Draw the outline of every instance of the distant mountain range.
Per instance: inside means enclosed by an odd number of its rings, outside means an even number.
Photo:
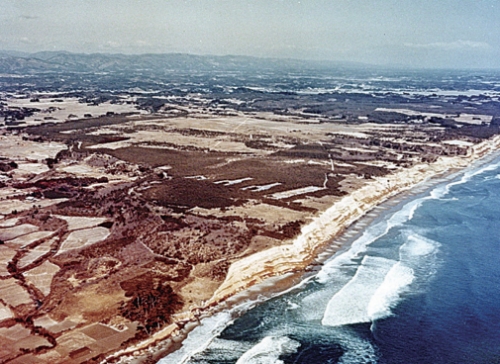
[[[66,52],[40,52],[31,54],[19,52],[0,51],[0,73],[25,73],[65,71],[70,72],[129,72],[133,71],[164,72],[175,70],[188,72],[195,71],[236,71],[269,70],[275,71],[282,70],[300,70],[363,67],[368,66],[352,63],[344,63],[321,61],[310,61],[290,59],[260,58],[245,56],[205,56],[186,54],[152,54],[132,55],[95,53],[97,54],[78,54]]]

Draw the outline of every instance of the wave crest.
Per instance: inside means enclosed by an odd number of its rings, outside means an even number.
[[[257,344],[242,355],[235,364],[281,364],[284,362],[278,359],[282,355],[287,355],[295,353],[300,346],[300,343],[285,336],[281,337],[267,336]]]

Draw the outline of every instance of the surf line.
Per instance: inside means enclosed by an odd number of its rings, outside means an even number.
[[[270,278],[304,273],[307,267],[313,263],[320,252],[351,225],[380,204],[402,193],[410,190],[432,179],[441,179],[446,176],[463,170],[475,162],[492,159],[492,153],[500,149],[500,134],[470,147],[468,155],[451,157],[442,156],[432,163],[420,163],[387,176],[374,178],[363,186],[342,198],[320,214],[307,225],[303,226],[298,237],[279,246],[255,253],[232,264],[224,281],[214,294],[203,306],[184,313],[182,322],[175,322],[143,341],[112,354],[108,359],[123,357],[149,350],[156,351],[163,351],[174,342],[180,342],[198,325],[201,319],[227,309],[225,301],[241,292]]]
[[[226,279],[206,304],[212,306],[245,289],[270,277],[305,269],[315,258],[319,250],[341,234],[348,227],[378,205],[399,194],[408,191],[417,185],[432,178],[441,177],[449,171],[462,170],[473,162],[496,150],[500,145],[500,135],[473,146],[469,155],[465,157],[440,157],[435,162],[427,164],[418,164],[387,176],[376,178],[338,201],[311,221],[308,225],[303,226],[300,235],[293,240],[251,255],[233,263],[229,269]]]

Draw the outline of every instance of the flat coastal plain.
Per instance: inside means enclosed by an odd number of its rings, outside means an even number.
[[[425,180],[464,166],[498,148],[498,131],[493,114],[441,115],[441,119],[418,110],[411,121],[404,117],[415,114],[396,108],[379,110],[377,121],[364,114],[351,121],[322,118],[302,111],[287,115],[265,111],[197,107],[198,98],[154,111],[134,112],[135,98],[127,98],[120,107],[77,105],[75,98],[31,95],[2,95],[4,115],[38,106],[28,117],[4,123],[0,130],[0,363],[47,363],[150,362],[173,348],[197,319],[239,292],[271,277],[303,271],[313,262],[319,250],[379,203]],[[49,105],[56,107],[58,117],[43,118],[51,113]],[[392,120],[379,120],[384,113],[391,114]]]

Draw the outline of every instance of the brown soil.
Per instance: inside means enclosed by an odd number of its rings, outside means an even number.
[[[238,132],[234,120],[228,120],[227,132],[193,127],[182,128],[178,118],[174,128],[142,125],[137,127],[122,115],[27,128],[38,144],[50,140],[66,142],[70,148],[43,162],[49,165],[49,171],[20,178],[13,177],[15,159],[0,159],[0,171],[5,177],[0,185],[0,191],[9,191],[5,201],[33,201],[32,207],[25,211],[7,214],[6,219],[17,217],[16,225],[31,224],[39,230],[54,232],[55,239],[48,252],[24,267],[19,266],[20,258],[50,238],[43,238],[25,247],[13,246],[7,239],[2,243],[17,252],[3,261],[8,273],[4,279],[13,279],[31,298],[32,302],[9,308],[15,316],[0,322],[0,327],[13,327],[20,322],[30,333],[42,333],[53,347],[33,349],[25,354],[37,359],[39,354],[63,353],[60,363],[96,362],[123,345],[127,346],[146,338],[168,325],[183,310],[196,310],[223,282],[231,264],[245,256],[283,243],[297,236],[302,226],[313,218],[324,202],[342,195],[372,179],[391,174],[391,168],[403,168],[444,155],[464,154],[462,148],[438,143],[449,138],[479,138],[490,134],[473,129],[436,131],[434,126],[412,126],[408,132],[398,128],[353,125],[366,138],[329,133],[336,127],[283,122],[283,130],[262,130],[251,136]],[[108,149],[88,149],[102,143],[131,139],[138,129],[160,133],[174,133],[202,138],[225,138],[256,150],[224,152],[167,144]],[[107,218],[99,227],[109,229],[109,236],[101,241],[60,253],[60,246],[71,233],[67,223],[53,215]],[[53,278],[47,295],[29,283],[22,274],[48,261],[60,268]],[[128,123],[123,135],[88,134],[121,123]],[[279,199],[272,194],[316,186],[319,190]],[[40,207],[41,202],[57,198],[67,199],[52,206]],[[23,353],[10,350],[6,358],[22,360]],[[70,335],[86,335],[88,342],[74,343]],[[96,341],[112,340],[111,350],[97,346]],[[123,327],[123,336],[116,334],[112,325]],[[49,323],[35,327],[34,320]],[[269,218],[270,213],[278,215],[276,219]]]

